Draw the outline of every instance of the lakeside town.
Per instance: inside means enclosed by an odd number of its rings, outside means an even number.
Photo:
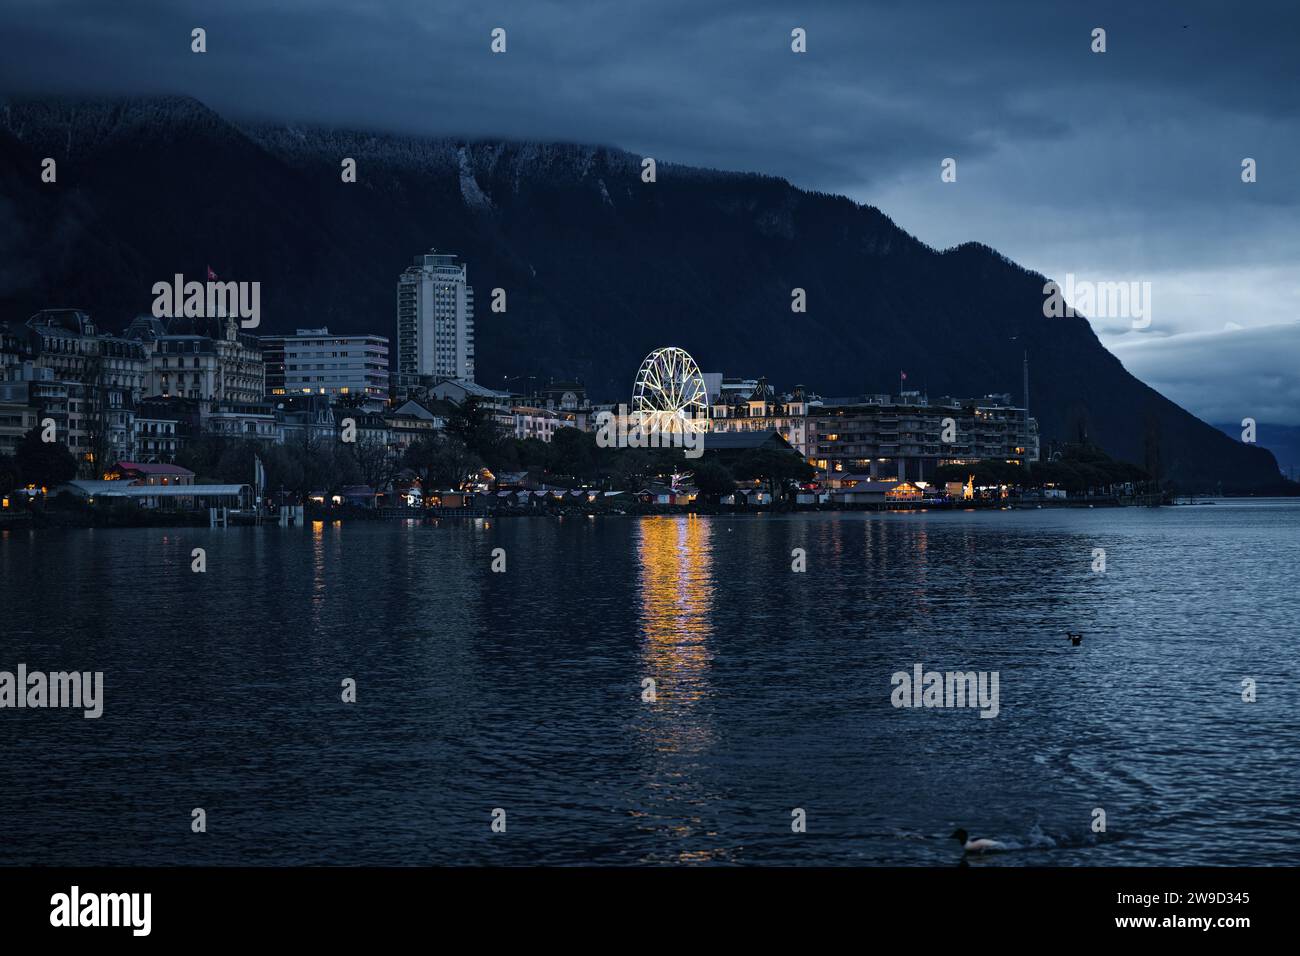
[[[1106,504],[1158,504],[1166,494],[1142,468],[1111,459],[1085,439],[1040,450],[1037,422],[1029,413],[1027,356],[1022,396],[931,397],[900,376],[896,392],[823,397],[801,383],[780,392],[764,378],[703,371],[681,348],[656,349],[629,377],[630,401],[596,404],[578,380],[521,376],[491,386],[475,379],[474,292],[457,256],[430,250],[396,278],[396,363],[387,336],[305,327],[292,334],[256,335],[233,313],[140,314],[118,333],[104,329],[84,310],[55,307],[0,327],[0,521],[88,523],[302,521],[307,514],[368,517],[553,513],[574,510],[615,513],[806,508],[1031,507]],[[610,442],[606,425],[631,419],[697,442]]]

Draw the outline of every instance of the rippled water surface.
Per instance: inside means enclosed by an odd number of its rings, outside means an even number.
[[[103,670],[106,704],[100,720],[61,710],[0,710],[0,864],[772,863],[950,865],[960,857],[954,827],[1006,841],[1013,849],[981,865],[1297,864],[1300,820],[1300,596],[1296,596],[1300,503],[1223,501],[1209,506],[1146,509],[685,518],[509,519],[487,522],[320,524],[306,528],[0,531],[0,670]],[[924,669],[998,671],[1000,714],[987,720],[971,709],[894,709],[890,675]],[[191,572],[192,548],[207,549],[207,573]],[[194,807],[207,810],[207,833],[190,832]],[[506,833],[490,832],[492,808],[506,809]],[[507,572],[490,572],[493,548],[505,548]],[[343,679],[356,679],[357,703],[340,701]],[[806,811],[807,833],[791,832],[792,809]],[[794,548],[806,549],[807,572],[791,572]],[[1106,573],[1092,573],[1094,548],[1106,550]],[[1243,679],[1256,681],[1258,701],[1242,702]],[[1106,832],[1092,832],[1095,808],[1106,811]],[[657,701],[643,702],[643,679],[654,679]],[[1066,629],[1085,632],[1080,647],[1069,646]]]

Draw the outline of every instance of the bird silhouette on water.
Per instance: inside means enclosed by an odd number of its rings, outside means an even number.
[[[963,845],[963,852],[979,854],[1007,850],[1006,844],[987,838],[970,838],[967,830],[959,828],[950,835]]]

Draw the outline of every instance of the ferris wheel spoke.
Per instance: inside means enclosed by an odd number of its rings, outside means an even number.
[[[686,430],[697,431],[705,428],[708,413],[707,393],[699,367],[691,356],[683,350],[674,347],[655,349],[644,361],[634,381],[633,408],[642,422],[659,429],[678,432]]]

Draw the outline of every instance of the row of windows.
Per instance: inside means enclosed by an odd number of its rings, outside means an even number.
[[[386,347],[374,346],[372,347],[362,347],[361,351],[344,351],[324,352],[315,350],[299,351],[292,351],[285,353],[277,353],[276,358],[281,360],[286,356],[291,358],[331,357],[335,358],[360,357],[370,355],[387,354],[388,350]]]
[[[364,369],[382,372],[387,370],[387,364],[365,362],[367,363],[348,363],[344,364],[334,363],[317,363],[313,365],[288,365],[287,371],[329,370],[356,371]]]

